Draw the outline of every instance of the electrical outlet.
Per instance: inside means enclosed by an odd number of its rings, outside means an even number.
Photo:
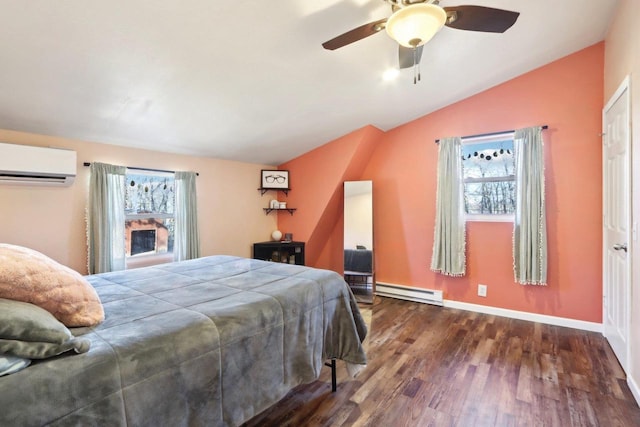
[[[479,284],[478,285],[478,296],[485,297],[487,296],[487,285]]]

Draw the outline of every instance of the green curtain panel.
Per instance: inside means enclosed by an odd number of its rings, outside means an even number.
[[[465,237],[465,225],[463,197],[463,179],[461,153],[461,138],[457,137],[443,138],[439,143],[437,182],[436,211],[434,241],[431,265],[431,270],[447,276],[464,276],[466,267],[465,248],[466,244]]]
[[[516,188],[516,207],[514,223],[513,249],[515,281],[524,285],[546,285],[547,279],[547,237],[545,207],[544,168],[544,158],[542,132],[541,126],[516,130],[514,137]]]
[[[126,167],[93,162],[90,168],[89,204],[87,211],[88,272],[92,274],[121,270],[125,270],[125,223],[124,202]]]
[[[197,215],[196,176],[196,172],[175,172],[175,179],[176,196],[175,207],[175,227],[174,260],[179,261],[198,258],[200,255],[200,244]]]

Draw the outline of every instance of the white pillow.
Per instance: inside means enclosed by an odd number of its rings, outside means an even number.
[[[0,376],[8,375],[19,371],[27,367],[31,362],[31,360],[23,358],[8,355],[4,355],[0,354]]]

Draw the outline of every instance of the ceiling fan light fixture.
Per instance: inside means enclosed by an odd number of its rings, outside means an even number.
[[[447,15],[443,8],[432,4],[420,3],[407,6],[396,11],[387,21],[386,26],[386,30],[389,36],[403,46],[410,48],[414,48],[422,45],[428,42],[444,25],[447,19]]]

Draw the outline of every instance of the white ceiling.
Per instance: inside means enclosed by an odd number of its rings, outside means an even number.
[[[421,65],[422,81],[414,86],[412,69],[403,70],[395,81],[383,81],[382,72],[397,65],[397,45],[383,32],[335,51],[324,50],[320,44],[350,29],[390,15],[390,6],[381,0],[233,0],[115,0],[105,1],[67,0],[0,0],[0,128],[163,151],[277,165],[369,123],[385,131],[600,41],[604,36],[618,1],[609,0],[441,0],[441,6],[472,4],[518,11],[521,15],[515,25],[502,35],[443,29],[425,46]]]

